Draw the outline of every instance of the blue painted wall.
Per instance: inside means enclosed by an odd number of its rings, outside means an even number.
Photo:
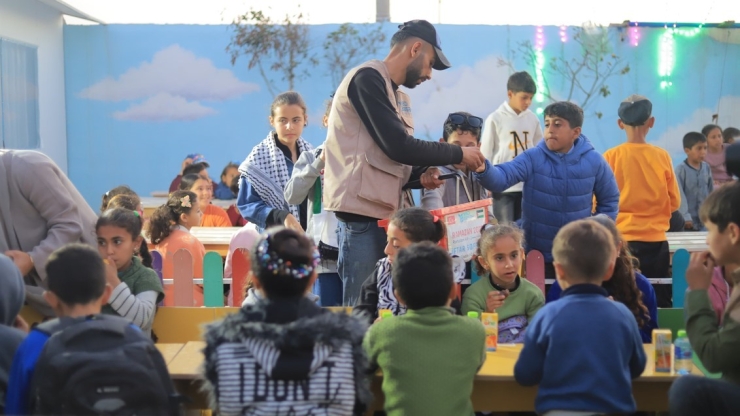
[[[270,127],[267,120],[272,99],[256,70],[248,71],[244,58],[232,66],[225,48],[231,39],[229,26],[173,25],[110,25],[106,26],[66,26],[64,30],[67,126],[69,175],[88,201],[95,207],[104,191],[120,184],[127,184],[143,195],[168,188],[186,153],[203,153],[211,164],[210,176],[217,177],[226,162],[243,160],[254,145],[265,137]],[[706,29],[691,37],[675,35],[676,60],[669,88],[661,89],[658,71],[659,45],[665,29],[640,29],[639,45],[633,47],[628,33],[611,28],[613,52],[630,64],[630,73],[610,79],[611,96],[596,99],[588,109],[583,131],[601,152],[625,140],[616,123],[616,110],[620,101],[634,92],[648,96],[653,101],[656,124],[648,139],[670,150],[676,163],[682,160],[681,137],[688,131],[701,129],[719,109],[721,126],[740,125],[740,45],[716,40],[725,38]],[[443,25],[438,28],[444,49],[454,68],[433,74],[433,79],[410,91],[418,138],[439,139],[442,123],[449,112],[464,110],[485,117],[506,99],[506,81],[511,69],[500,62],[508,59],[517,70],[529,69],[518,50],[521,42],[535,39],[536,27],[476,26]],[[309,106],[309,125],[303,136],[316,146],[322,142],[326,133],[319,125],[325,102],[334,89],[324,64],[311,69],[311,78],[296,84]],[[545,27],[544,57],[569,59],[579,54],[578,45],[571,39],[561,43],[558,27]],[[569,85],[563,78],[549,76],[551,94],[565,98]],[[337,25],[310,26],[311,35],[318,46]],[[390,38],[396,26],[384,26]],[[378,57],[382,58],[388,48],[383,47]],[[594,115],[597,111],[605,115],[600,119]]]

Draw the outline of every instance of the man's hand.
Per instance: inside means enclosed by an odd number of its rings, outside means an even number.
[[[302,232],[304,231],[301,225],[297,220],[292,214],[288,214],[285,219],[284,222],[284,226],[287,228]]]
[[[33,261],[30,254],[26,253],[22,251],[14,250],[9,250],[4,253],[7,257],[11,258],[16,266],[20,271],[23,276],[27,275],[33,270],[34,266]]]
[[[441,173],[438,168],[434,167],[429,167],[420,177],[420,181],[422,186],[426,189],[436,189],[445,184],[443,180],[438,179]]]
[[[465,164],[468,169],[474,171],[478,171],[485,166],[485,158],[478,147],[462,147],[463,154],[463,158],[461,163]]]
[[[709,252],[707,251],[700,253],[692,253],[690,259],[689,265],[686,274],[686,279],[690,290],[707,290],[710,286],[715,265],[715,261]]]

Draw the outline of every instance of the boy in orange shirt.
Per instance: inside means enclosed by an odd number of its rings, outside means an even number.
[[[678,209],[680,204],[680,195],[671,159],[667,151],[646,142],[646,136],[656,120],[651,116],[652,104],[645,96],[631,95],[620,104],[618,126],[626,132],[627,142],[606,151],[604,157],[613,171],[620,191],[619,212],[617,218],[617,227],[628,243],[630,252],[639,259],[641,273],[649,278],[669,278],[670,253],[666,235],[669,226],[672,213]],[[672,290],[670,285],[656,285],[655,290],[659,307],[672,307]]]

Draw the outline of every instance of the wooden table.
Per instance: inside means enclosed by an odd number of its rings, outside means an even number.
[[[168,196],[160,197],[150,196],[152,197],[140,197],[145,216],[148,219],[156,209],[167,202]],[[212,204],[220,207],[227,210],[229,206],[236,203],[236,199],[230,200],[221,200],[213,199]]]
[[[223,258],[228,254],[229,244],[234,233],[240,230],[242,227],[194,227],[190,230],[192,235],[196,237],[205,247],[206,252],[213,251],[218,252]]]
[[[178,343],[158,343],[154,345],[157,346],[156,347],[162,355],[167,365],[173,360],[184,346],[186,344]]]
[[[489,353],[483,366],[475,377],[473,393],[471,397],[474,408],[479,411],[533,411],[538,387],[522,387],[514,380],[513,373],[514,366],[522,348],[521,344],[499,345],[499,351]],[[205,345],[203,341],[193,341],[187,343],[167,367],[179,391],[192,399],[194,408],[206,408],[206,399],[203,393],[199,390],[202,383],[201,367],[203,359],[202,351]],[[633,393],[639,411],[668,411],[668,390],[673,381],[679,376],[673,373],[655,373],[652,361],[654,347],[650,344],[644,344],[648,362],[642,376],[633,381]],[[373,380],[372,388],[375,399],[372,408],[376,410],[383,410],[383,396],[381,388],[382,375],[378,374]],[[693,374],[701,375],[701,371],[694,366]]]

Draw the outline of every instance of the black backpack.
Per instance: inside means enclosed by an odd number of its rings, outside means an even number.
[[[96,315],[84,318],[62,318],[41,324],[36,329],[51,335],[41,353],[34,372],[31,393],[33,414],[60,415],[180,415],[179,397],[175,391],[163,358],[152,342],[128,321],[119,317],[107,315]]]

